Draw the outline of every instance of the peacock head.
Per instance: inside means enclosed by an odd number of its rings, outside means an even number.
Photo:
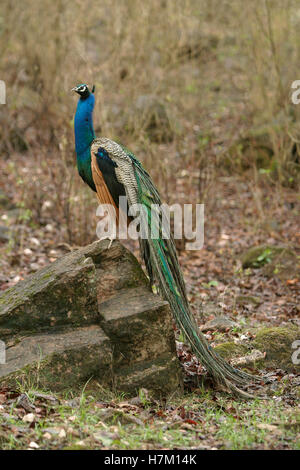
[[[89,89],[87,84],[80,84],[70,90],[73,91],[74,91],[80,95],[80,98],[84,100],[84,99],[88,98],[88,97],[91,93]],[[94,85],[91,92],[94,93],[95,87]]]

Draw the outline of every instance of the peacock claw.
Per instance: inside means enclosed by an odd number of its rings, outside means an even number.
[[[105,237],[101,237],[100,240],[100,241],[104,240],[108,240],[106,239],[110,240],[110,242],[107,248],[108,249],[110,249],[111,246],[113,241],[117,238],[113,236],[103,236]]]

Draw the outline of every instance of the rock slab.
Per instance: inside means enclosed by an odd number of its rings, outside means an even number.
[[[108,250],[109,241],[98,241],[90,245],[71,252],[3,292],[0,297],[0,339],[6,343],[6,364],[0,364],[0,383],[11,384],[18,382],[55,391],[83,388],[88,381],[134,395],[143,386],[159,396],[173,393],[182,387],[181,367],[177,358],[169,304],[151,292],[148,281],[137,260],[123,245],[115,241]]]

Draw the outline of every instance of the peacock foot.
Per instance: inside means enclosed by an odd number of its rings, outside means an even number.
[[[108,249],[110,249],[111,246],[113,241],[116,240],[117,237],[112,235],[108,236],[104,236],[100,238],[100,241],[104,240],[108,240],[106,239],[110,240],[110,242],[107,248]]]

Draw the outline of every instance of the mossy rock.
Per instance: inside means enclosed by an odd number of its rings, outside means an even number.
[[[0,364],[0,383],[14,387],[19,383],[26,387],[39,387],[53,391],[71,390],[79,392],[92,377],[99,380],[102,385],[109,384],[111,380],[110,373],[112,349],[109,340],[98,325],[83,328],[79,328],[57,333],[35,335],[22,338],[14,344],[7,348],[5,364]]]
[[[228,360],[234,358],[244,356],[248,353],[249,353],[249,348],[246,346],[241,344],[237,344],[232,341],[228,341],[215,346],[215,350],[219,355]]]
[[[296,370],[300,370],[300,364],[294,364],[292,360],[292,356],[295,351],[292,346],[295,341],[300,340],[300,328],[293,325],[285,327],[277,327],[263,328],[258,331],[255,338],[252,343],[254,347],[265,353],[266,351],[266,355],[264,363],[266,367],[275,368],[280,368],[288,371],[296,369]]]
[[[292,356],[297,350],[292,348],[292,346],[295,341],[300,340],[300,328],[296,326],[289,326],[287,327],[277,327],[263,328],[257,331],[255,339],[243,344],[237,344],[233,342],[227,342],[217,345],[215,349],[222,357],[228,360],[246,356],[254,349],[266,353],[264,359],[260,359],[255,363],[255,367],[260,368],[279,368],[287,371],[300,370],[300,364],[293,363]],[[300,359],[300,354],[298,356]]]
[[[158,358],[136,363],[134,367],[130,366],[121,368],[116,374],[114,378],[115,386],[117,390],[121,390],[130,395],[136,396],[141,388],[144,388],[150,391],[153,397],[162,398],[163,394],[174,396],[183,392],[182,379],[182,369],[177,358],[172,354],[168,353],[160,355]]]
[[[299,275],[300,271],[300,259],[293,250],[293,249],[288,246],[283,245],[279,246],[269,245],[265,244],[253,247],[246,251],[241,257],[242,267],[245,269],[250,268],[257,269],[262,268],[262,274],[268,277],[276,276],[283,280],[293,278]]]
[[[86,326],[98,321],[96,289],[95,266],[91,258],[86,257],[81,250],[77,250],[39,270],[14,286],[4,291],[0,296],[0,334],[3,341],[16,334],[27,334],[31,331],[35,333],[69,325]]]
[[[0,365],[0,381],[2,385],[31,384],[53,391],[71,390],[78,392],[91,378],[97,389],[97,381],[100,386],[135,395],[140,388],[145,387],[161,397],[175,392],[182,387],[182,371],[176,353],[174,333],[169,305],[158,296],[154,295],[143,271],[135,257],[116,240],[108,250],[108,241],[103,240],[71,252],[21,281],[0,295],[0,337],[5,343],[5,356]]]

